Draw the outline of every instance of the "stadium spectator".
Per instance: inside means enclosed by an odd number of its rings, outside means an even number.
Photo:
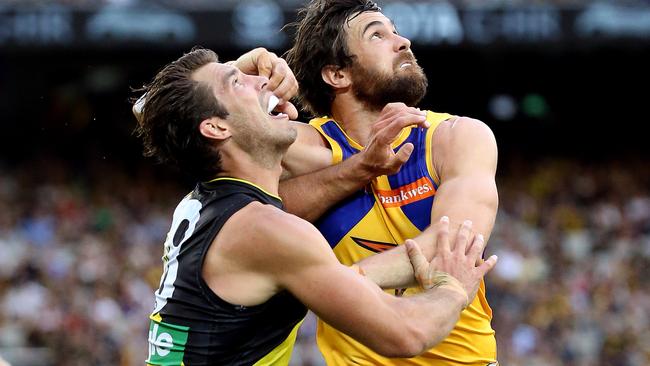
[[[500,211],[490,245],[501,261],[487,282],[493,306],[499,309],[492,323],[498,334],[499,359],[505,365],[614,365],[637,366],[650,364],[650,260],[650,175],[645,161],[619,161],[588,165],[570,160],[505,164],[497,181],[502,190]],[[146,318],[152,307],[150,296],[160,277],[159,253],[169,221],[168,213],[184,190],[146,173],[130,178],[120,166],[104,166],[80,176],[70,165],[50,160],[43,162],[29,162],[17,168],[0,167],[0,326],[0,355],[17,366],[20,350],[27,347],[38,365],[140,365],[146,356]],[[314,324],[307,321],[295,349],[293,365],[317,365],[322,362],[313,342]],[[97,314],[109,312],[119,321],[108,322]]]

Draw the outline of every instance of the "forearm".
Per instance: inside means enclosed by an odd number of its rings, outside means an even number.
[[[313,222],[338,202],[368,184],[373,177],[362,165],[358,154],[340,163],[311,173],[310,173],[280,181],[279,192],[287,212],[294,214],[308,221]]]
[[[498,194],[493,177],[480,177],[455,178],[440,186],[431,214],[431,222],[436,222],[442,216],[448,216],[450,220],[450,235],[454,238],[464,220],[471,220],[473,224],[472,238],[475,234],[482,234],[487,242],[494,226],[498,204]],[[420,235],[426,237],[423,241],[418,240],[419,244],[430,242],[433,234],[426,231]],[[431,247],[424,249],[425,258],[431,258]]]
[[[410,304],[402,307],[402,319],[405,319],[405,325],[409,331],[409,336],[416,340],[416,345],[415,354],[419,354],[434,346],[444,339],[451,331],[459,320],[460,314],[466,305],[467,299],[467,295],[460,292],[452,286],[445,285],[437,288],[430,289],[420,294],[410,297],[401,299],[407,299]]]
[[[356,264],[363,270],[365,275],[372,281],[384,289],[399,288],[408,288],[418,285],[414,276],[413,267],[404,245],[399,245],[398,247],[382,253],[365,258]],[[426,229],[413,239],[417,242],[425,257],[428,261],[432,260],[436,241],[436,230],[433,224],[426,228]],[[453,238],[458,231],[458,227],[452,227]]]
[[[384,289],[401,288],[413,287],[417,284],[414,277],[413,268],[406,251],[405,246],[401,245],[398,247],[382,253],[368,257],[356,263],[363,272],[366,277],[379,286]]]
[[[343,327],[338,328],[385,357],[414,357],[424,352],[444,339],[454,327],[467,303],[467,295],[450,285],[443,285],[410,297],[397,297],[381,294],[385,302],[371,305],[356,321],[361,317],[366,318],[370,314],[375,313],[372,319],[368,319],[352,329]]]

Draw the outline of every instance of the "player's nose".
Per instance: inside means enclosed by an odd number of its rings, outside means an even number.
[[[395,37],[396,40],[395,43],[396,50],[401,52],[403,51],[407,51],[410,49],[411,43],[409,39],[398,34],[396,34]]]

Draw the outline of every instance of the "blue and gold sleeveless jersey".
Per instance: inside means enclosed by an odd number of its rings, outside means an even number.
[[[448,114],[427,112],[427,119],[432,125],[427,129],[409,127],[402,130],[392,147],[397,151],[404,143],[411,142],[415,148],[409,159],[397,174],[377,177],[367,186],[333,207],[317,221],[316,225],[328,241],[340,262],[346,265],[350,265],[368,256],[392,248],[408,239],[416,236],[430,224],[432,204],[439,184],[439,179],[433,167],[431,143],[433,132],[441,122],[452,116]],[[321,321],[318,325],[317,340],[321,351],[329,366],[360,365],[468,365],[484,366],[496,360],[496,341],[490,324],[492,313],[485,297],[485,287],[482,281],[478,294],[468,308],[464,310],[455,328],[445,340],[419,357],[404,359],[389,359],[378,355],[366,347]],[[328,142],[332,151],[334,164],[339,163],[364,148],[351,139],[336,122],[325,117],[312,120],[310,124],[318,130]],[[406,295],[416,293],[417,289],[408,289]]]
[[[159,289],[155,293],[155,308],[150,317],[147,365],[174,366],[212,365],[247,366],[288,366],[298,328],[307,311],[306,307],[287,291],[279,292],[262,304],[251,306],[232,304],[222,299],[209,288],[202,275],[202,268],[206,254],[214,239],[228,219],[239,210],[254,201],[282,208],[281,200],[249,182],[239,179],[223,177],[204,183],[199,183],[194,190],[180,202],[174,213],[171,229],[165,242],[164,271]]]

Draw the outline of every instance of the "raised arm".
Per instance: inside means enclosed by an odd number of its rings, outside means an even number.
[[[474,233],[481,233],[487,242],[492,230],[498,205],[498,195],[495,182],[497,158],[497,149],[494,137],[490,129],[480,121],[468,118],[460,117],[442,123],[433,134],[433,144],[435,152],[433,159],[435,169],[440,178],[441,183],[436,193],[431,214],[431,222],[435,223],[444,215],[450,217],[453,237],[464,220],[469,219],[473,222]],[[386,253],[384,257],[372,256],[363,260],[360,265],[371,276],[373,281],[385,288],[403,287],[413,283],[413,274],[403,245]],[[424,231],[415,239],[420,245],[426,258],[432,259],[435,231],[431,227]]]
[[[227,62],[240,69],[244,74],[266,76],[269,80],[266,88],[281,100],[275,110],[279,112],[286,113],[290,119],[295,120],[298,116],[297,109],[288,101],[296,95],[298,89],[298,83],[292,71],[287,64],[285,60],[279,57],[274,53],[260,47],[247,52],[234,61]]]
[[[369,183],[374,177],[397,172],[408,159],[413,150],[413,144],[407,143],[395,153],[390,146],[403,128],[410,125],[427,126],[426,113],[414,108],[408,107],[402,103],[390,103],[382,111],[377,122],[373,126],[373,134],[368,144],[363,151],[336,165],[332,165],[332,155],[327,144],[315,129],[307,125],[298,126],[298,139],[289,149],[283,160],[283,166],[286,172],[280,185],[280,191],[286,210],[310,222],[314,221],[335,204]]]
[[[293,73],[284,60],[266,49],[259,47],[245,53],[235,60],[225,62],[236,67],[245,74],[266,76],[269,80],[265,87],[281,100],[275,110],[275,111],[284,113],[288,115],[290,119],[296,119],[298,115],[297,109],[288,101],[296,95],[298,88],[298,83]],[[143,110],[146,104],[146,95],[143,95],[133,104],[132,111],[139,123],[141,121]]]
[[[374,284],[351,269],[342,265],[337,261],[325,240],[311,224],[279,211],[265,210],[258,207],[253,215],[260,215],[248,219],[259,223],[251,239],[250,232],[243,244],[255,249],[243,258],[248,268],[273,279],[280,289],[287,289],[325,321],[382,354],[391,357],[412,357],[422,352],[446,337],[458,320],[460,312],[468,303],[468,292],[475,291],[483,275],[495,264],[490,260],[477,268],[474,264],[484,244],[477,240],[466,255],[464,248],[452,253],[444,233],[438,238],[445,253],[437,257],[447,260],[437,266],[454,274],[436,273],[422,294],[406,298],[396,298],[383,292]],[[426,260],[419,256],[419,267],[426,266]],[[417,253],[412,253],[413,258],[418,258]]]
[[[313,222],[332,206],[368,183],[375,176],[365,167],[363,157],[358,154],[338,164],[332,165],[332,153],[317,130],[308,124],[296,122],[298,137],[288,150],[282,162],[284,173],[278,189],[286,211]]]

